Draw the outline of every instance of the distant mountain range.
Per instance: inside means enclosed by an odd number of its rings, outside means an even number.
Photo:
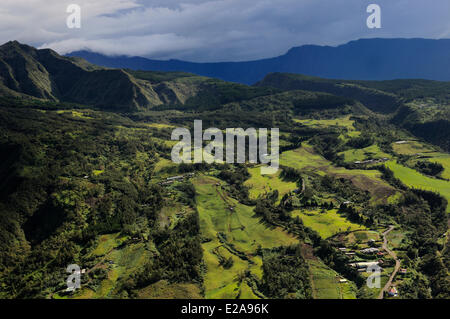
[[[135,70],[172,71],[190,72],[199,75],[217,78],[224,80],[246,84],[252,84],[263,79],[268,73],[279,72],[302,74],[333,79],[362,80],[419,79],[450,81],[450,39],[435,40],[429,39],[375,39],[355,40],[337,47],[308,45],[293,48],[284,55],[272,58],[246,62],[197,63],[175,60],[162,61],[136,57],[116,56],[112,57],[92,52],[84,51],[73,52],[67,56],[81,57],[94,64],[114,68],[123,68]]]

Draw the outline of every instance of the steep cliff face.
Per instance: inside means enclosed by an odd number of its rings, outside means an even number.
[[[76,103],[94,106],[99,108],[124,111],[136,111],[146,109],[163,104],[182,104],[189,98],[196,94],[196,89],[177,84],[178,78],[156,83],[136,78],[127,71],[120,69],[110,69],[93,65],[79,58],[64,57],[49,49],[38,50],[32,47],[13,41],[0,46],[0,91],[5,95],[24,95],[37,98]]]

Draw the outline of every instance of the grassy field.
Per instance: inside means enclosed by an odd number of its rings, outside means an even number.
[[[349,230],[351,231],[360,229],[365,230],[366,228],[361,225],[355,224],[349,221],[344,217],[337,213],[337,210],[333,209],[334,210],[328,210],[323,213],[319,210],[313,211],[304,211],[296,210],[291,213],[293,217],[299,216],[303,220],[304,225],[316,231],[324,239],[345,231]]]
[[[170,128],[174,128],[174,126],[169,124],[159,123],[147,123],[145,124],[149,127],[160,129]]]
[[[358,232],[353,232],[351,233],[347,236],[349,245],[350,244],[360,242],[367,242],[367,241],[372,239],[376,241],[380,240],[381,238],[380,234],[378,232],[374,231],[356,231]]]
[[[315,299],[356,299],[356,293],[357,289],[355,284],[351,282],[340,283],[339,281],[342,277],[339,276],[338,273],[328,267],[319,260],[314,260],[310,259],[308,262],[309,268],[311,272],[311,276],[313,289],[313,295]]]
[[[332,163],[314,152],[311,146],[305,144],[305,145],[300,148],[282,153],[280,157],[280,164],[297,169],[301,171],[307,171],[316,173],[320,175],[324,175],[328,174],[344,178],[351,180],[354,185],[359,188],[370,192],[372,197],[371,202],[372,204],[386,203],[389,197],[396,194],[396,190],[381,178],[381,173],[377,170],[365,170],[357,169],[351,170],[341,167],[332,166]]]
[[[383,270],[380,275],[380,288],[375,288],[377,287],[371,288],[366,287],[368,286],[364,286],[364,288],[367,293],[367,297],[371,299],[377,299],[378,296],[381,290],[386,284],[388,281],[390,276],[393,271],[393,267],[386,267],[388,268],[383,268]],[[365,272],[361,274],[365,280],[372,274],[370,273]]]
[[[445,178],[450,180],[450,155],[448,154],[443,154],[431,158],[429,161],[434,162],[440,163],[444,168],[444,170],[441,174],[441,177]]]
[[[154,168],[154,172],[157,173],[161,172],[162,170],[167,168],[174,167],[177,165],[170,160],[160,157],[157,163],[155,164]]]
[[[91,298],[95,299],[102,298],[109,298],[113,297],[111,294],[116,287],[117,281],[122,277],[127,277],[139,271],[145,263],[152,255],[152,244],[143,242],[121,246],[125,238],[118,233],[99,236],[97,246],[91,251],[90,256],[95,257],[95,265],[87,269],[87,273],[97,269],[104,269],[107,275],[106,279],[102,280],[99,285],[94,288],[90,285],[90,281],[85,283],[81,290],[77,291],[73,298],[78,299],[84,299]],[[60,297],[55,294],[54,298]]]
[[[441,173],[441,177],[442,177],[446,179],[450,179],[450,155],[448,154],[441,154],[443,155],[438,155],[428,159],[431,162],[435,162],[439,163],[444,167],[444,171]]]
[[[371,230],[363,230],[351,232],[347,234],[340,234],[332,239],[336,240],[342,246],[351,247],[357,244],[359,248],[366,247],[369,240],[372,239],[376,241],[380,241],[381,237],[379,232]]]
[[[378,145],[374,144],[374,145],[361,149],[354,149],[348,150],[344,152],[339,153],[339,155],[344,155],[344,158],[346,162],[350,162],[361,161],[371,159],[391,158],[391,155],[387,154],[382,151],[381,150]]]
[[[166,227],[173,229],[179,220],[180,219],[184,218],[185,215],[192,212],[192,208],[183,205],[179,203],[172,203],[168,206],[164,206],[158,215],[158,225],[162,230]],[[180,217],[176,215],[181,214]]]
[[[297,149],[284,152],[280,155],[280,165],[291,167],[300,170],[305,170],[318,172],[318,173],[323,175],[323,172],[331,163],[321,156],[315,153],[312,147],[305,143],[302,147]]]
[[[206,298],[234,298],[238,296],[252,298],[257,298],[244,284],[240,284],[237,280],[238,275],[246,270],[259,277],[261,276],[261,259],[254,255],[258,247],[267,248],[289,245],[298,242],[295,238],[287,234],[280,228],[270,228],[263,224],[260,219],[254,216],[253,207],[246,206],[227,196],[226,191],[215,184],[224,182],[212,177],[200,176],[193,179],[197,194],[196,199],[202,236],[211,240],[203,244],[205,262],[207,270],[204,283]],[[226,269],[219,265],[220,258],[229,258],[233,258],[233,267]],[[219,241],[219,232],[226,241]],[[245,256],[243,260],[238,254]],[[230,207],[235,207],[231,211]]]
[[[413,162],[415,162],[419,160],[422,161],[426,161],[438,163],[442,165],[444,169],[440,176],[445,179],[449,179],[450,181],[450,154],[435,152],[430,153],[424,154],[424,157],[420,157],[414,160]]]
[[[102,256],[108,253],[113,249],[121,245],[121,244],[126,238],[117,233],[113,234],[111,234],[101,235],[98,240],[98,243],[95,249],[91,252],[91,256]]]
[[[387,235],[387,237],[390,249],[399,247],[402,241],[402,240],[406,238],[406,234],[405,232],[401,230],[396,229],[392,231]]]
[[[438,179],[425,176],[415,170],[401,165],[393,161],[390,161],[385,164],[389,168],[394,172],[396,178],[400,179],[404,184],[410,187],[437,192],[444,196],[450,202],[450,182]],[[447,207],[447,212],[450,212],[450,204]]]
[[[261,171],[260,167],[255,167],[253,168],[247,169],[251,176],[243,185],[250,187],[250,198],[255,199],[259,196],[278,189],[279,195],[279,199],[281,199],[283,195],[298,188],[295,182],[285,182],[280,178],[281,170],[278,170],[277,174],[269,175],[261,175]]]
[[[138,298],[141,299],[199,299],[203,298],[199,286],[192,284],[170,283],[166,280],[162,280],[156,283],[139,290],[138,293]]]
[[[432,152],[433,150],[432,148],[420,142],[416,141],[404,141],[407,143],[392,143],[392,147],[395,153],[402,155],[412,155],[421,153]]]
[[[370,192],[371,196],[370,204],[377,204],[384,203],[388,202],[389,198],[397,193],[397,191],[385,181],[381,177],[381,173],[377,170],[361,170],[357,169],[351,170],[339,167],[329,166],[327,172],[332,175],[339,177],[345,178],[351,180],[352,182],[357,188]]]
[[[349,137],[355,137],[360,135],[360,132],[355,129],[354,125],[354,121],[350,119],[350,115],[344,117],[333,119],[324,120],[308,119],[294,119],[294,121],[303,125],[308,126],[314,128],[325,128],[334,127],[347,130],[346,135]]]

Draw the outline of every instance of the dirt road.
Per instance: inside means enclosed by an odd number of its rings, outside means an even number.
[[[390,287],[395,276],[399,270],[400,268],[400,262],[395,253],[388,248],[387,237],[388,233],[392,231],[395,227],[391,225],[388,230],[387,230],[382,234],[383,236],[383,243],[382,248],[391,256],[392,256],[396,263],[395,266],[394,270],[385,286],[384,287],[381,291],[378,297],[378,299],[383,299],[384,297],[384,291],[388,291],[389,287]]]

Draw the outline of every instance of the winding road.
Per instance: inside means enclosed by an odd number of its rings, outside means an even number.
[[[388,290],[391,285],[394,278],[400,268],[400,262],[395,253],[388,248],[387,237],[388,233],[392,231],[396,227],[391,225],[388,230],[386,230],[383,234],[382,232],[383,238],[383,243],[382,247],[389,255],[393,257],[396,263],[395,266],[394,270],[391,275],[388,281],[384,287],[381,291],[378,297],[378,299],[383,299],[384,297],[384,292]]]

